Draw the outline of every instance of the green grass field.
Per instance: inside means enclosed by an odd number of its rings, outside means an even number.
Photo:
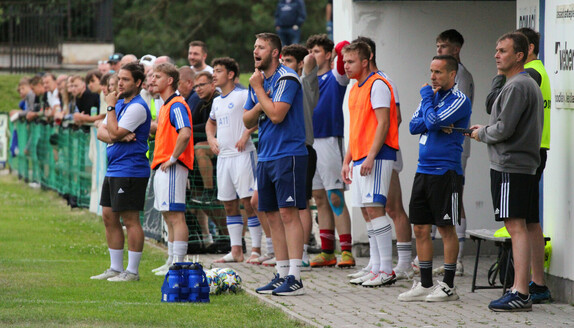
[[[101,218],[84,210],[71,210],[57,194],[30,188],[12,176],[0,176],[0,326],[23,327],[232,327],[302,327],[301,323],[290,319],[280,310],[268,307],[249,294],[211,296],[211,303],[160,303],[162,278],[149,273],[151,269],[160,265],[165,260],[165,254],[162,250],[146,245],[140,268],[141,282],[119,283],[90,280],[90,276],[104,271],[110,265]],[[123,262],[127,266],[127,253]]]
[[[18,83],[23,75],[0,74],[0,112],[7,112],[12,109],[17,109],[20,99],[17,89]]]

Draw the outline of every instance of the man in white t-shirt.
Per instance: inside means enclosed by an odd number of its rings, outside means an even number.
[[[247,97],[247,90],[236,88],[234,81],[239,71],[237,62],[232,57],[215,58],[212,63],[214,67],[213,74],[214,84],[222,90],[222,94],[214,99],[206,126],[206,134],[209,145],[214,154],[218,155],[217,168],[217,185],[218,191],[217,198],[223,202],[227,219],[227,226],[230,236],[231,252],[215,262],[221,263],[230,262],[240,262],[244,260],[242,249],[242,238],[244,221],[239,210],[239,202],[244,207],[247,217],[247,223],[252,239],[252,252],[248,262],[256,259],[260,256],[261,248],[262,227],[258,218],[250,203],[254,190],[254,181],[256,162],[256,152],[250,137],[255,128],[247,129],[243,122],[243,105]]]
[[[213,73],[213,68],[206,64],[207,52],[207,48],[205,42],[196,40],[189,43],[188,59],[191,68],[197,73],[204,71],[211,73]]]

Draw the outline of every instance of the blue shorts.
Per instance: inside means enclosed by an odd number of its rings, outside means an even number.
[[[295,207],[302,209],[306,209],[306,183],[307,165],[308,155],[301,156],[289,156],[270,161],[258,162],[257,167],[257,183],[259,199],[258,210],[266,212],[278,211],[279,208]]]

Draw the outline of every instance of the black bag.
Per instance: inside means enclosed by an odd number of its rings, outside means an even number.
[[[495,286],[497,275],[499,279],[500,284],[504,286],[504,280],[506,275],[506,287],[511,287],[514,283],[514,269],[513,258],[511,257],[509,263],[508,260],[509,252],[502,247],[499,248],[499,253],[495,262],[490,268],[488,274],[488,281],[490,286]],[[508,267],[506,266],[508,261]]]

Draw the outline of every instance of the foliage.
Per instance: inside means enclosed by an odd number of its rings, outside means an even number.
[[[186,0],[169,1],[165,0],[115,0],[114,5],[114,31],[116,50],[122,53],[133,53],[139,57],[146,54],[169,55],[180,64],[186,64],[189,41],[200,40],[206,42],[208,49],[208,64],[214,57],[229,56],[235,58],[244,72],[249,72],[253,66],[252,52],[255,33],[274,31],[274,16],[277,0]],[[306,1],[307,18],[302,28],[302,40],[313,34],[325,32],[325,10],[326,0]]]
[[[5,327],[262,327],[302,327],[301,323],[289,319],[279,309],[267,307],[246,293],[213,296],[210,303],[162,303],[160,288],[164,278],[153,275],[150,270],[165,261],[165,252],[149,245],[145,247],[140,269],[141,281],[128,283],[114,283],[88,279],[91,275],[103,272],[109,264],[108,252],[101,218],[84,210],[70,210],[56,193],[29,188],[14,177],[3,175],[0,179],[0,238],[1,242],[0,273],[0,287],[2,298],[0,305],[0,326]]]

